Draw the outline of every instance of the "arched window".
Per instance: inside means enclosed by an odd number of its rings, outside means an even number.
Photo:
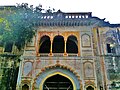
[[[39,53],[50,53],[50,47],[51,45],[49,36],[43,36],[40,40],[39,47],[40,45]]]
[[[43,86],[43,90],[73,90],[73,86],[71,81],[67,78],[58,74],[56,75],[55,75],[49,78],[45,81]]]
[[[81,38],[82,41],[81,42],[83,47],[90,47],[91,45],[91,40],[89,35],[87,34],[83,34]]]
[[[26,83],[23,87],[22,85],[22,90],[29,90],[29,87]]]
[[[91,86],[89,86],[85,89],[88,90],[93,90],[95,89]]]
[[[77,38],[74,36],[72,35],[68,37],[66,45],[66,49],[67,53],[78,53],[78,45]]]
[[[55,36],[53,40],[53,48],[52,49],[53,53],[64,53],[64,38],[62,36],[58,35],[59,36]]]

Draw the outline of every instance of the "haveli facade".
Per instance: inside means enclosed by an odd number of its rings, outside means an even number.
[[[119,25],[114,25],[104,21],[104,18],[103,20],[96,17],[93,17],[91,12],[81,13],[64,13],[60,11],[59,11],[55,13],[45,13],[40,17],[41,19],[37,25],[39,27],[36,32],[36,34],[31,43],[28,44],[25,49],[23,56],[21,57],[22,59],[21,63],[20,63],[18,80],[17,85],[17,90],[107,90],[111,87],[110,86],[111,83],[107,74],[107,69],[105,60],[109,60],[109,59],[113,60],[114,63],[116,58],[117,57],[111,57],[114,53],[115,55],[119,55],[119,35],[115,34],[117,38],[117,39],[113,36],[114,34],[112,33],[118,33],[120,28],[119,29]],[[114,69],[116,70],[115,66],[114,64]]]
[[[50,13],[43,13],[41,14],[39,22],[34,24],[34,25],[38,27],[36,31],[36,33],[32,40],[32,42],[27,44],[25,48],[24,52],[20,59],[21,59],[20,63],[16,89],[19,90],[111,90],[111,84],[110,75],[108,75],[109,71],[109,66],[113,68],[113,71],[118,72],[120,72],[119,69],[119,63],[120,63],[119,59],[120,49],[119,51],[120,43],[119,38],[120,25],[116,24],[111,24],[108,22],[104,21],[104,19],[100,19],[97,17],[93,17],[91,12],[69,13],[64,13],[59,10],[58,12]]]

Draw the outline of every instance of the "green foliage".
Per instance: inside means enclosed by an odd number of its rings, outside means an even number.
[[[107,62],[110,64],[108,65],[107,74],[108,74],[108,77],[110,80],[113,81],[113,80],[120,80],[120,61],[119,60],[120,60],[120,57],[115,57],[114,63],[113,63],[113,57],[110,58],[105,60],[108,60]],[[113,64],[115,64],[113,65]],[[114,65],[116,65],[114,66]],[[117,67],[115,68],[115,67]]]
[[[19,50],[21,50],[22,46],[23,48],[27,42],[30,42],[35,33],[36,27],[33,26],[33,24],[38,22],[40,19],[39,17],[42,15],[41,12],[43,10],[41,5],[38,6],[34,8],[33,7],[31,4],[30,8],[27,3],[23,3],[20,5],[14,6],[5,8],[3,7],[2,11],[0,8],[0,46],[4,46],[8,44],[12,44],[16,45]],[[2,68],[3,72],[3,76],[4,75],[1,80],[0,86],[0,90],[16,90],[16,86],[18,70],[19,69],[17,65],[19,62],[19,55],[17,58],[16,55],[10,54],[1,54],[0,56],[4,58],[2,61],[2,62],[6,62],[4,64],[4,68]],[[13,60],[14,63],[9,67],[8,62],[9,59]],[[49,8],[47,11],[48,13],[52,11]]]
[[[25,43],[30,42],[35,33],[35,26],[34,28],[33,23],[37,22],[38,20],[38,14],[39,16],[42,10],[43,9],[39,6],[34,9],[33,10],[32,6],[30,7],[29,8],[27,3],[22,3],[24,4],[19,5],[12,10],[11,13],[9,13],[6,15],[5,16],[0,13],[0,16],[2,16],[2,18],[0,18],[0,40],[5,43],[13,43],[17,46],[19,50],[23,47],[24,47]],[[8,11],[6,10],[6,12],[10,12]]]
[[[18,73],[19,67],[18,69],[17,63],[19,63],[19,59],[18,58],[20,57],[15,56],[8,55],[4,56],[0,56],[1,57],[3,58],[1,59],[3,64],[2,67],[2,71],[3,75],[1,80],[0,83],[1,81],[0,85],[0,89],[3,90],[16,90],[16,85]],[[10,60],[11,60],[11,62],[7,61]]]

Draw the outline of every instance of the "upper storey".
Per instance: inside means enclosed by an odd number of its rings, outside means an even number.
[[[52,12],[42,13],[41,10],[43,9],[39,8],[38,7],[38,11],[37,9],[35,10],[30,8],[26,8],[28,7],[26,6],[22,5],[24,6],[17,6],[19,7],[13,6],[0,6],[0,12],[4,13],[3,12],[4,10],[5,12],[4,11],[5,15],[7,11],[9,13],[12,11],[16,11],[16,13],[19,9],[24,18],[22,19],[31,19],[27,21],[33,22],[31,23],[35,26],[85,26],[100,27],[120,27],[120,24],[110,24],[110,23],[105,21],[105,19],[101,19],[97,17],[92,16],[92,12],[78,12],[66,13],[59,10],[56,12]]]
[[[39,19],[37,23],[34,23],[35,26],[94,26],[92,27],[100,26],[104,27],[108,26],[109,27],[115,27],[120,26],[120,25],[116,24],[115,25],[108,23],[110,22],[103,21],[106,19],[101,19],[97,17],[93,17],[92,14],[92,12],[83,12],[75,13],[77,12],[73,13],[64,13],[59,10],[57,12],[51,13],[40,13],[42,14],[38,17]]]

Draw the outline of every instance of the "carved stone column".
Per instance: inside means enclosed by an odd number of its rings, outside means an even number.
[[[53,44],[52,46],[53,42],[53,38],[50,38],[51,45],[50,48],[50,54],[48,55],[53,56],[52,49]]]
[[[67,56],[68,55],[66,51],[66,47],[67,39],[66,37],[64,40],[64,56]]]

